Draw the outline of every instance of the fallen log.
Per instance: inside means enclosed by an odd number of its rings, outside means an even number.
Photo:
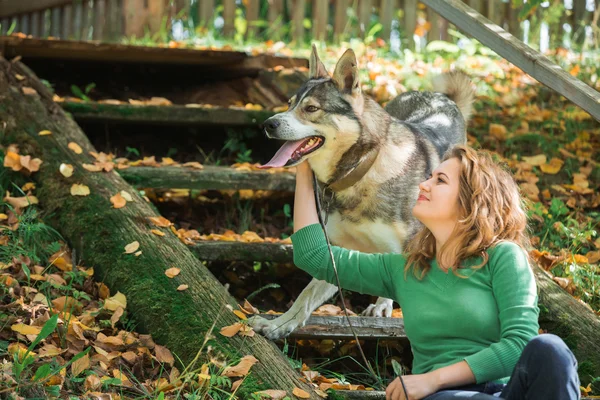
[[[114,290],[126,294],[128,302],[128,310],[138,323],[140,330],[151,333],[156,342],[168,346],[185,367],[193,360],[214,323],[214,337],[209,343],[214,350],[233,362],[246,355],[254,355],[258,361],[235,394],[241,398],[250,398],[253,392],[264,389],[282,389],[291,393],[295,386],[311,393],[311,400],[319,398],[309,386],[300,381],[300,377],[275,345],[261,336],[227,338],[219,334],[220,328],[237,322],[238,318],[224,306],[235,306],[235,300],[182,242],[166,228],[162,228],[166,234],[162,237],[152,234],[149,229],[156,229],[147,218],[158,216],[156,209],[144,199],[115,172],[87,172],[81,164],[95,162],[89,151],[95,150],[81,129],[52,99],[52,94],[27,67],[19,62],[9,62],[0,56],[0,128],[3,144],[17,143],[21,154],[29,154],[43,160],[40,170],[32,176],[37,185],[36,194],[43,208],[44,221],[59,231],[87,266],[94,266],[96,276]],[[114,209],[108,199],[124,190],[134,198],[124,208]],[[88,186],[91,194],[85,196],[74,196],[69,193],[74,182]],[[141,255],[125,254],[124,246],[138,240]],[[74,168],[73,176],[67,178],[58,171],[61,163],[71,164]],[[165,270],[175,266],[182,271],[172,280],[165,275]],[[78,144],[84,151],[77,154],[68,147],[71,142]],[[190,285],[186,291],[178,291],[177,287],[182,284]],[[52,131],[49,135],[38,135],[43,130]]]

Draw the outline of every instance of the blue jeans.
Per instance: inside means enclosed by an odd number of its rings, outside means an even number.
[[[509,381],[506,385],[492,382],[464,386],[447,390],[442,390],[427,397],[422,400],[441,400],[458,399],[481,400],[494,400],[499,398],[509,400],[569,400],[580,399],[580,383],[577,371],[577,362],[573,354],[559,336],[548,334],[542,334],[532,339],[525,347],[513,371]]]

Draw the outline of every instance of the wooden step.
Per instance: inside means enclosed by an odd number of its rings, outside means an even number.
[[[354,337],[345,316],[318,316],[312,315],[307,321],[304,327],[298,328],[291,333],[290,337],[298,339],[334,339],[353,340]],[[368,317],[357,316],[350,318],[352,326],[357,335],[361,339],[401,339],[406,337],[403,320],[402,318],[390,318]],[[259,316],[269,319],[274,319],[279,315],[262,314]]]
[[[220,241],[201,241],[189,247],[197,258],[204,261],[225,261],[229,262],[234,261],[256,261],[263,262],[267,261],[284,263],[293,261],[293,252],[292,245],[288,244],[268,243],[256,243]]]
[[[336,390],[335,394],[347,400],[386,400],[386,395],[384,391],[368,391],[360,390],[362,391],[354,390],[355,391],[347,390]],[[595,398],[589,397],[582,397],[581,400],[592,400]]]
[[[165,106],[147,105],[113,104],[94,102],[62,102],[58,103],[77,120],[84,121],[91,121],[160,124],[171,125],[208,125],[237,126],[256,126],[263,123],[267,119],[276,113],[266,110],[256,110],[237,108],[213,107],[188,107],[179,105]]]
[[[272,173],[265,171],[241,171],[231,167],[210,166],[206,165],[201,170],[191,168],[170,166],[162,167],[152,167],[148,166],[130,167],[117,172],[131,184],[139,188],[170,189],[197,189],[220,190],[240,190],[245,189],[283,191],[293,192],[295,188],[295,174],[286,172]]]
[[[203,50],[183,48],[155,47],[81,41],[53,40],[34,38],[23,38],[15,36],[0,37],[0,48],[7,59],[17,56],[22,56],[25,63],[30,59],[95,61],[109,63],[175,64],[182,65],[193,65],[204,68],[208,67],[228,70],[253,71],[280,66],[287,68],[302,67],[308,67],[308,60],[303,58],[281,56],[270,54],[253,55],[242,51],[210,50]]]

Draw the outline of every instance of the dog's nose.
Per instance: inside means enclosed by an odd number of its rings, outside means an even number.
[[[264,124],[266,131],[270,134],[274,133],[277,128],[280,124],[280,122],[276,120],[266,120]]]

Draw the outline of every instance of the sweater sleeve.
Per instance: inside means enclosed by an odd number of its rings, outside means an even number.
[[[335,246],[331,246],[342,288],[358,292],[363,294],[367,294],[394,299],[394,285],[403,283],[403,276],[394,277],[399,271],[402,275],[405,262],[403,255],[394,253],[378,254],[364,253]],[[291,238],[293,245],[293,257],[295,265],[307,272],[312,276],[320,280],[324,280],[332,284],[337,285],[336,279],[323,230],[319,224],[315,223],[302,228],[293,234]]]
[[[526,344],[538,334],[539,327],[538,323],[539,309],[537,305],[537,292],[535,279],[524,252],[519,246],[513,243],[502,243],[497,246],[490,258],[490,268],[492,276],[492,290],[498,306],[501,336],[499,341],[480,351],[465,358],[475,376],[477,384],[499,379],[510,376]]]

